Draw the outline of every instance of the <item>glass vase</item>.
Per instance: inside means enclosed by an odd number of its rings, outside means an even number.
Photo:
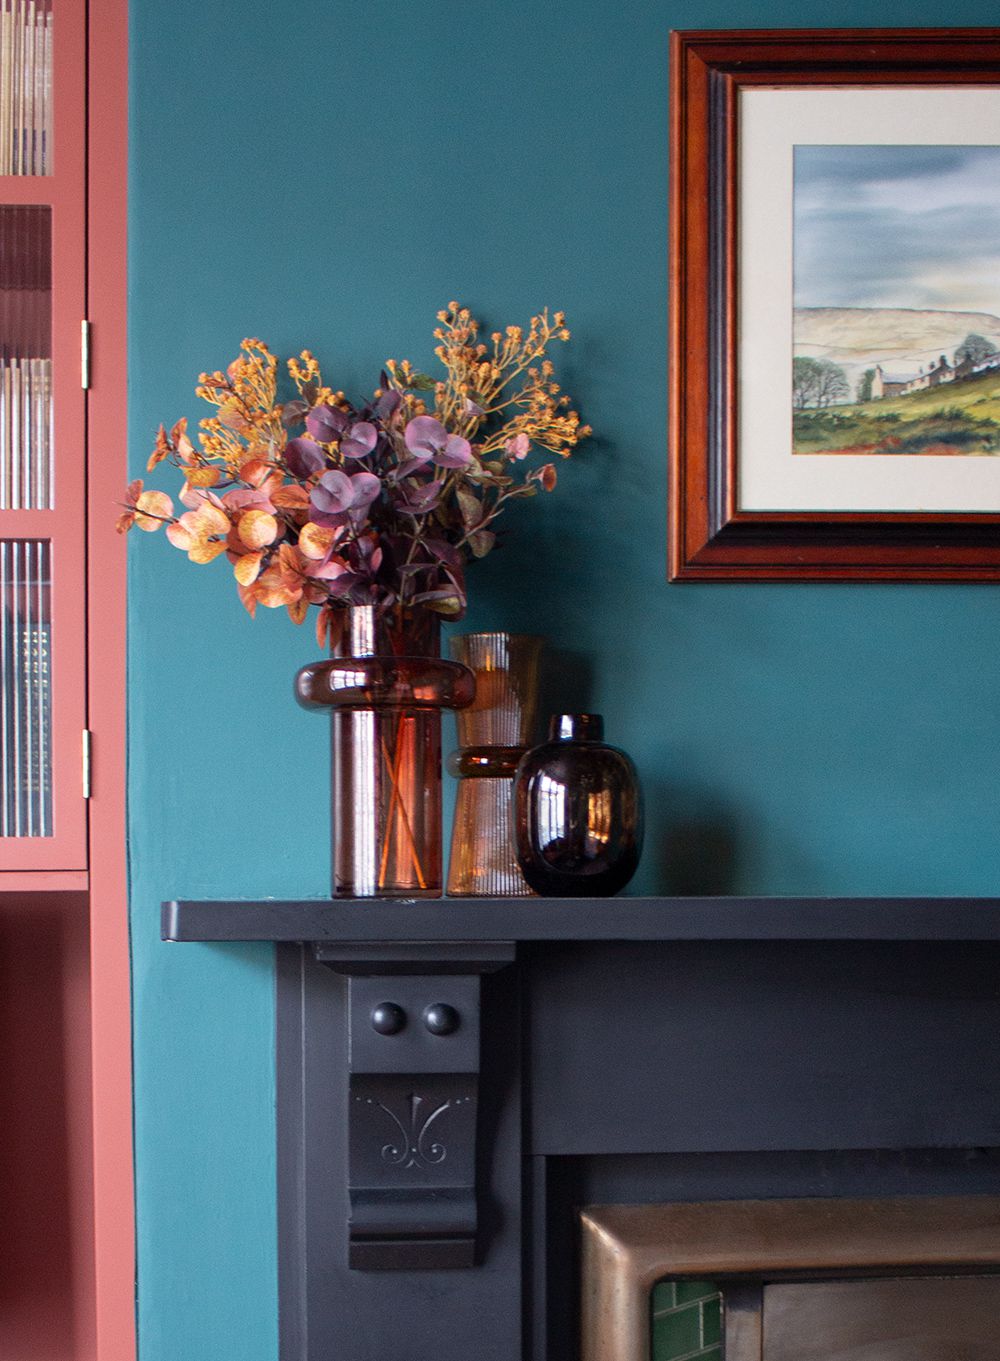
[[[296,678],[296,696],[303,707],[330,710],[332,725],[332,785],[333,895],[339,897],[434,897],[442,892],[441,711],[470,704],[474,694],[474,678],[465,666],[440,658],[439,616],[420,607],[381,612],[371,605],[345,607],[331,647],[332,657],[301,668]]]
[[[458,778],[447,886],[448,896],[491,896],[524,897],[533,895],[520,870],[515,853],[510,814],[512,780],[519,761],[532,742],[537,710],[539,662],[543,639],[496,631],[453,636],[449,641],[452,658],[468,667],[475,677],[476,696],[472,705],[456,715],[459,749],[449,757],[448,770]]]
[[[531,750],[520,762],[514,782],[514,825],[518,859],[528,884],[545,896],[599,896],[617,894],[631,879],[639,863],[643,839],[643,797],[636,768],[627,754],[603,741],[603,719],[597,714],[561,714],[551,717],[548,741]]]

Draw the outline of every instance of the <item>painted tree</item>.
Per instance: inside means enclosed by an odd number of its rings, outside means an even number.
[[[995,346],[983,336],[977,333],[969,333],[955,352],[955,362],[956,366],[968,360],[973,363],[977,363],[995,352]]]
[[[819,363],[810,357],[793,357],[792,389],[793,409],[802,410],[808,406],[814,404],[819,385]]]
[[[856,398],[858,402],[866,402],[872,400],[872,389],[875,376],[875,369],[868,369],[863,374],[858,382]]]
[[[818,360],[819,371],[816,404],[820,409],[845,401],[849,395],[849,384],[845,372],[842,367],[826,359]]]
[[[792,393],[794,410],[803,410],[809,407],[824,408],[846,399],[849,394],[849,386],[845,372],[840,366],[829,360],[798,356],[793,358]]]

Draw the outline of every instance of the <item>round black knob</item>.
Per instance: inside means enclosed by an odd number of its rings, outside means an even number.
[[[423,1017],[426,1027],[432,1034],[441,1036],[453,1033],[458,1027],[460,1023],[460,1017],[455,1008],[445,1003],[436,1003],[427,1007],[423,1013]]]
[[[406,1024],[406,1013],[400,1005],[390,1002],[383,1002],[374,1007],[371,1014],[371,1023],[374,1030],[378,1033],[384,1035],[394,1035],[401,1031]]]

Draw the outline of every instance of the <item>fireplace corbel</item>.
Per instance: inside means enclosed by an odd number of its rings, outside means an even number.
[[[168,941],[275,941],[279,1274],[281,1361],[364,1361],[376,1355],[403,1361],[576,1361],[580,1349],[580,1210],[588,1205],[960,1196],[1000,1196],[1000,900],[738,898],[413,902],[181,902],[164,905],[163,934]],[[437,1109],[442,1159],[420,1157],[421,1122]]]
[[[476,1146],[480,1055],[480,977],[514,962],[513,943],[408,943],[387,947],[316,942],[313,951],[318,962],[347,977],[349,1268],[427,1270],[473,1266],[477,1235]]]

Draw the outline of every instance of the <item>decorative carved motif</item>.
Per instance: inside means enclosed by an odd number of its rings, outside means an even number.
[[[447,1157],[447,1146],[430,1133],[431,1127],[445,1112],[454,1107],[470,1103],[471,1097],[456,1097],[437,1104],[429,1114],[424,1115],[424,1109],[429,1103],[420,1095],[408,1093],[406,1097],[406,1110],[403,1118],[382,1101],[371,1097],[356,1096],[355,1101],[379,1108],[389,1117],[398,1132],[398,1137],[381,1147],[381,1159],[388,1164],[405,1169],[436,1166],[444,1162]]]

